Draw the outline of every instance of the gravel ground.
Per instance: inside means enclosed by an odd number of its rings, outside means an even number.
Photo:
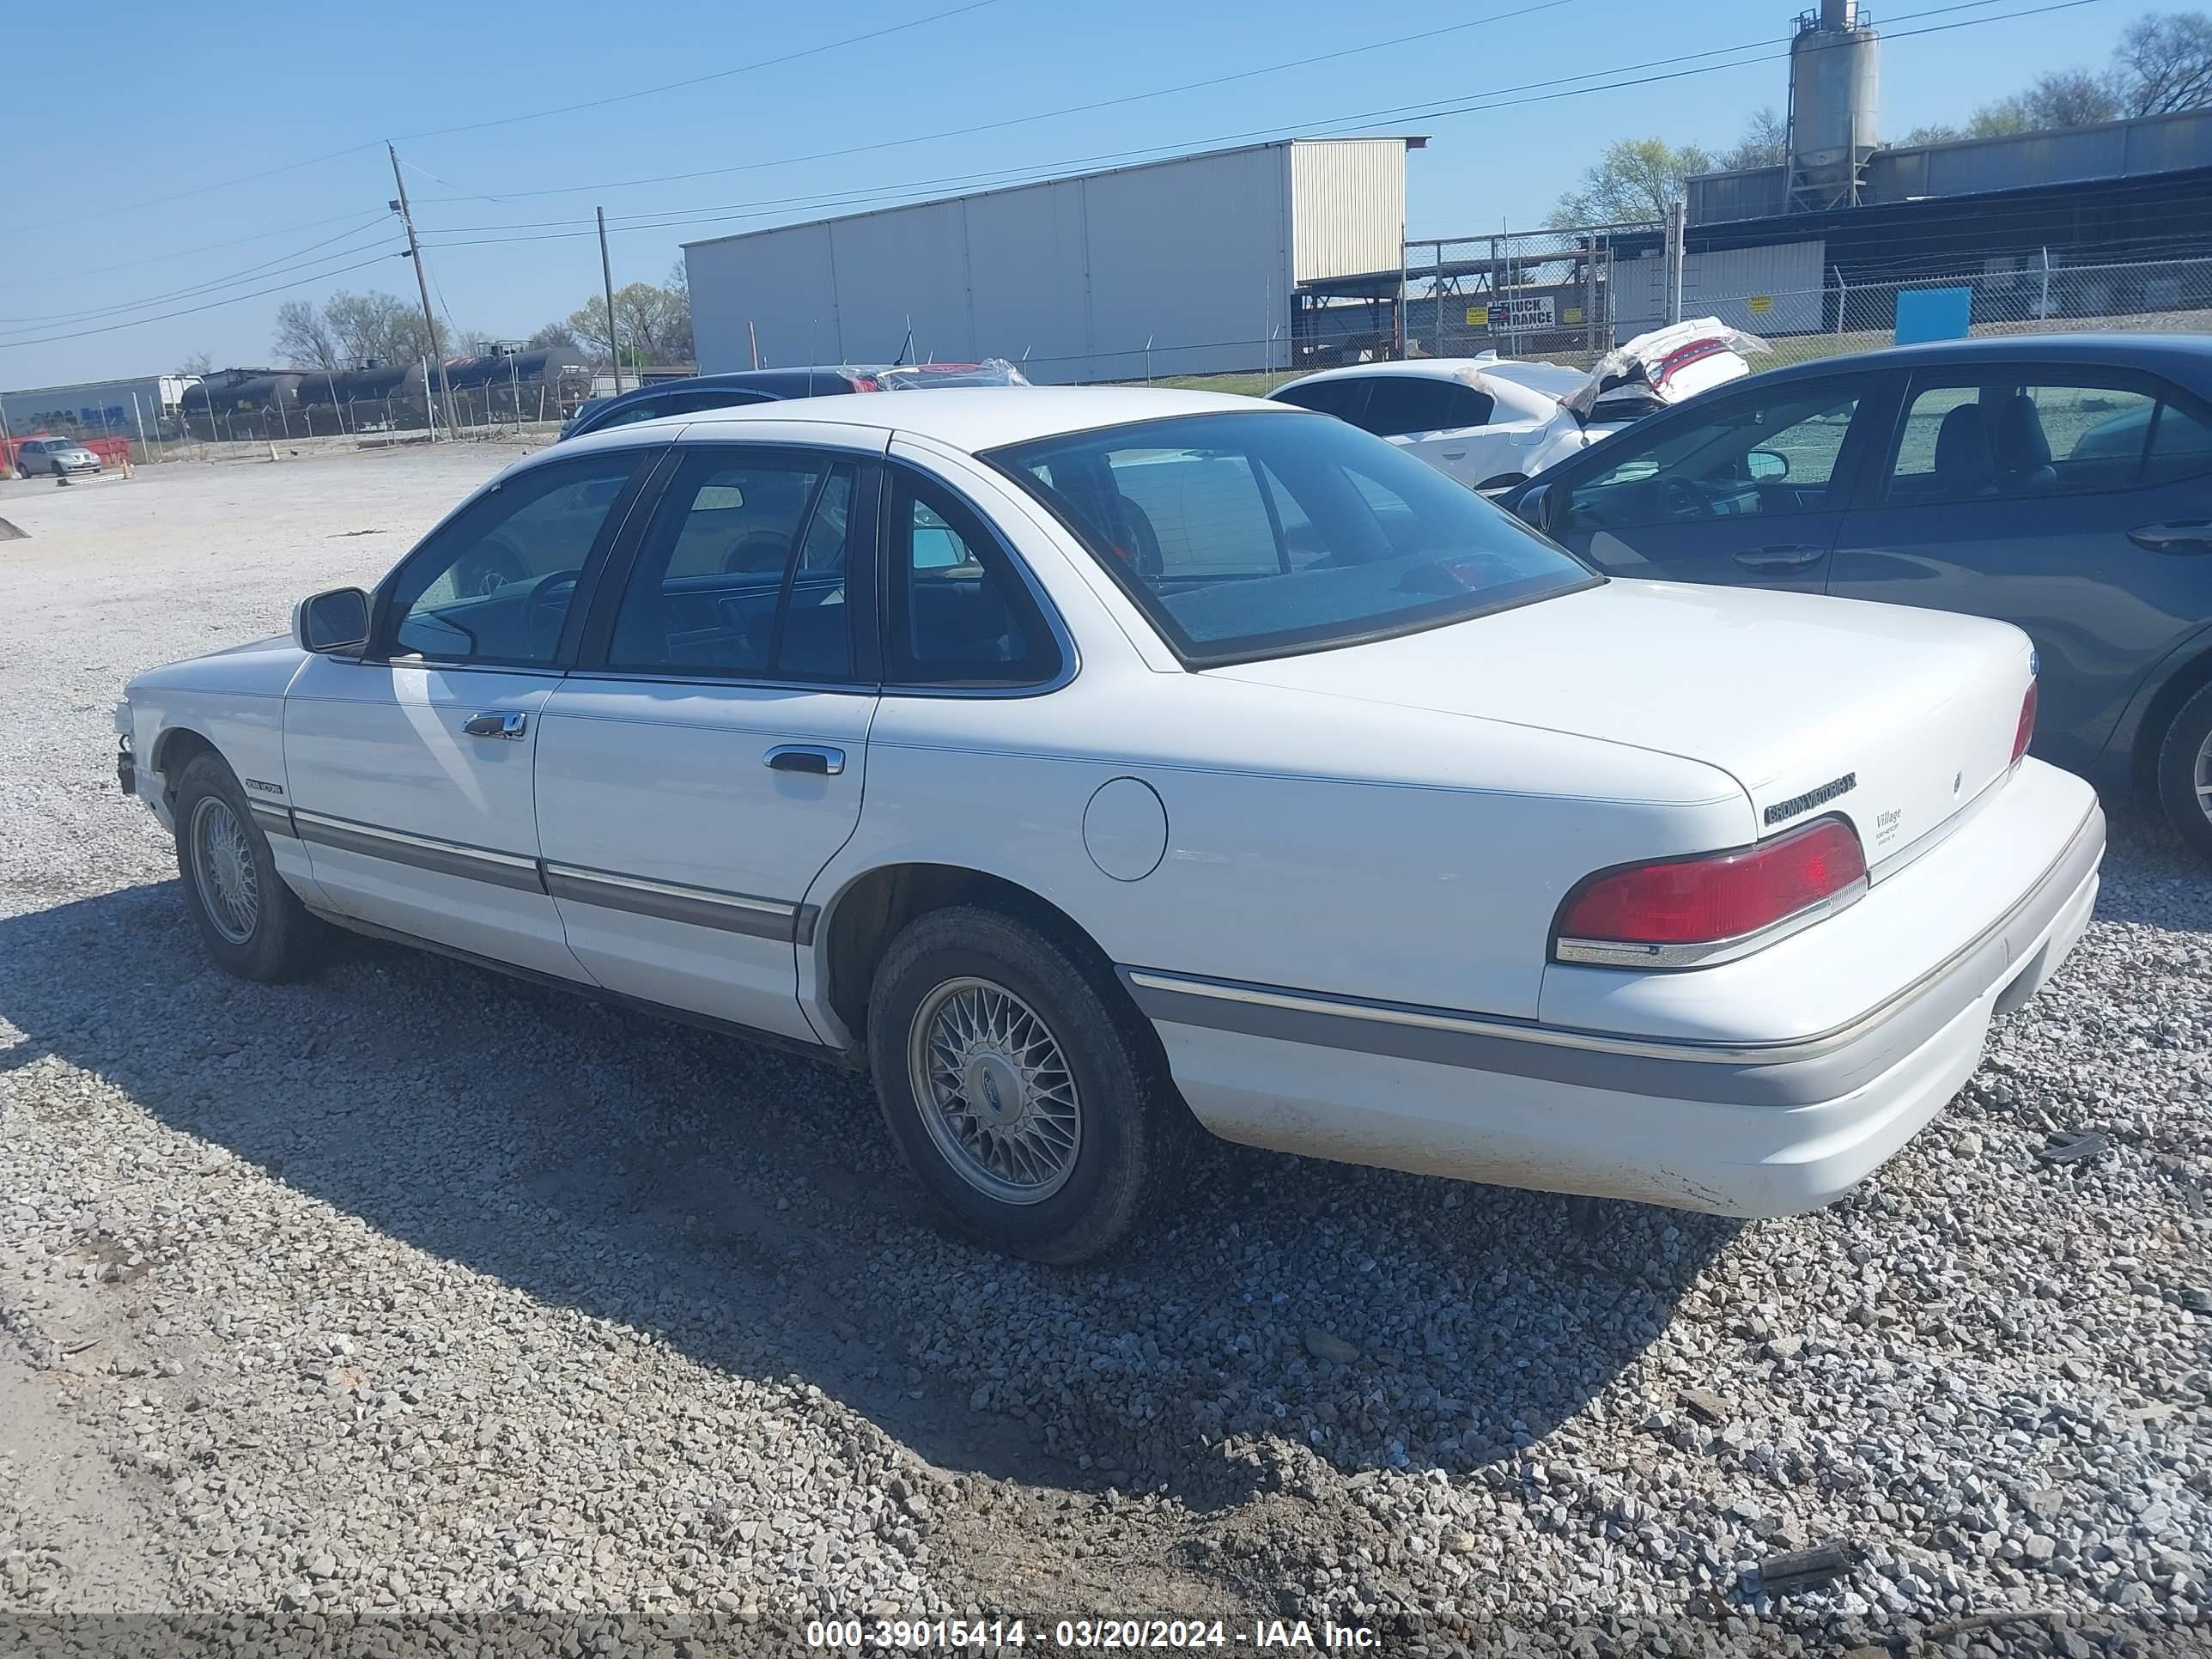
[[[312,982],[269,988],[225,979],[201,955],[158,827],[112,787],[108,708],[137,668],[278,630],[297,595],[377,574],[463,491],[514,452],[468,447],[143,471],[70,489],[0,484],[0,512],[30,533],[0,545],[0,704],[15,757],[0,803],[0,1608],[47,1615],[247,1612],[288,1619],[439,1613],[575,1653],[574,1617],[607,1610],[694,1619],[732,1652],[782,1651],[815,1616],[1016,1617],[1166,1615],[1221,1620],[1231,1650],[1258,1620],[1333,1619],[1379,1631],[1385,1652],[2197,1652],[2212,1607],[2212,884],[2154,824],[2118,804],[2099,918],[2066,970],[1996,1034],[1990,1057],[1941,1122],[1847,1201],[1818,1215],[1750,1225],[1214,1149],[1182,1207],[1122,1266],[1073,1273],[1006,1261],[940,1237],[887,1149],[865,1085],[811,1063],[559,997],[423,955],[352,943]],[[1751,1571],[1762,1557],[1834,1540],[1854,1559],[1832,1583],[1771,1594]],[[2104,1138],[2070,1162],[2052,1144],[2084,1130]]]

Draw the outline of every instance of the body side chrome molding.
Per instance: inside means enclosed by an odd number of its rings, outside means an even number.
[[[793,943],[799,931],[800,907],[787,902],[617,874],[609,872],[549,862],[544,865],[546,890],[555,897],[755,937]]]
[[[2081,863],[2085,846],[2101,854],[2103,817],[2094,803],[2057,854],[2015,902],[1972,939],[1874,1007],[1827,1030],[1772,1042],[1730,1043],[1651,1037],[1540,1024],[1534,1021],[1123,966],[1116,970],[1152,1018],[1237,1030],[1254,1030],[1257,1022],[1232,1012],[1207,1013],[1206,1010],[1268,1010],[1266,1035],[1287,1035],[1281,1016],[1297,1016],[1316,1022],[1309,1041],[1328,1041],[1323,1034],[1381,1026],[1479,1041],[1486,1053],[1553,1049],[1638,1060],[1687,1062],[1701,1066],[1770,1067],[1822,1058],[1852,1046],[1878,1030],[1921,994],[1991,946],[2004,945],[2008,931],[2025,916],[2047,927],[2080,884],[2056,879]],[[2096,867],[2094,856],[2080,873],[2083,878]],[[1335,1046],[1370,1048],[1368,1042],[1341,1042]]]
[[[536,859],[368,825],[295,808],[291,816],[301,840],[519,890],[545,891],[544,884]]]
[[[251,816],[257,825],[267,835],[298,839],[298,832],[289,808],[250,799],[247,804]]]
[[[819,907],[676,884],[538,860],[314,813],[250,803],[255,817],[270,833],[293,836],[309,842],[511,889],[732,933],[801,945],[811,943]]]

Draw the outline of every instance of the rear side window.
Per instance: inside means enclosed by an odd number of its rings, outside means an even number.
[[[607,668],[641,673],[837,680],[852,676],[853,653],[844,583],[847,537],[855,476],[852,464],[802,453],[715,448],[686,459],[662,496],[624,587],[607,652]]]
[[[1382,437],[1404,436],[1420,432],[1486,424],[1491,420],[1493,405],[1491,397],[1458,381],[1415,375],[1374,376],[1366,407],[1355,423]]]
[[[2188,408],[2159,395],[2154,384],[2061,383],[2055,377],[1987,380],[1968,385],[1926,385],[1917,386],[1900,428],[1887,483],[1892,503],[2022,499],[2135,489],[2212,472],[2212,426]]]
[[[1058,672],[1060,654],[1039,610],[1012,560],[966,506],[931,482],[901,471],[895,475],[887,529],[890,585],[886,678],[905,684],[986,687],[1042,684]]]
[[[1273,400],[1343,419],[1353,420],[1365,398],[1373,377],[1350,377],[1286,387],[1273,393]]]

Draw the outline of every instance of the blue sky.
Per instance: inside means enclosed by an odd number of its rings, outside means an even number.
[[[1724,147],[1755,107],[1784,106],[1785,65],[1775,55],[1641,87],[1499,106],[1534,84],[1737,46],[1779,54],[1794,9],[1776,0],[1719,0],[1664,9],[1641,0],[1504,0],[1379,9],[1298,0],[1231,5],[1139,0],[1085,7],[1006,0],[861,0],[812,7],[658,0],[649,6],[594,3],[160,6],[129,0],[65,49],[12,47],[3,70],[13,186],[0,196],[0,387],[26,387],[162,370],[203,349],[220,364],[265,362],[276,306],[350,287],[414,294],[398,246],[384,139],[398,139],[443,309],[460,325],[519,337],[581,304],[599,285],[592,208],[609,212],[617,283],[664,276],[684,240],[1000,182],[1022,169],[1077,171],[1131,151],[1180,150],[1307,129],[1429,132],[1432,143],[1409,159],[1409,232],[1418,237],[1535,224],[1607,141],[1647,135]],[[2020,18],[2033,0],[1906,19],[1957,0],[1883,0],[1882,125],[1886,135],[1962,114],[2051,67],[2104,63],[2120,29],[2146,9],[2133,0],[2105,0]],[[507,118],[708,75],[703,83],[544,118]],[[1487,97],[1490,108],[1343,123],[1379,110]],[[1249,71],[1430,31],[1429,37],[1265,74]],[[1086,111],[1077,107],[1229,76],[1243,78]],[[625,224],[714,209],[722,222]],[[932,138],[947,130],[1034,116],[994,131]],[[734,76],[719,72],[826,46],[795,61]],[[1975,27],[1911,37],[1906,31],[1987,17]]]

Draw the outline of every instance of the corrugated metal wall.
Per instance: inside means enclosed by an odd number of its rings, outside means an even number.
[[[1396,139],[1256,146],[691,245],[685,249],[701,370],[718,373],[751,366],[747,324],[754,325],[764,366],[894,360],[911,325],[915,356],[951,362],[997,356],[1021,362],[1033,380],[1062,382],[1220,372],[1286,363],[1292,277],[1396,267],[1403,220],[1404,144]]]
[[[1367,139],[1304,142],[1289,146],[1294,282],[1388,270],[1398,267],[1404,235],[1407,151],[1402,141]]]
[[[1814,239],[1802,242],[1687,254],[1684,268],[1683,303],[1685,317],[1714,316],[1753,333],[1791,334],[1819,331],[1826,325],[1822,287],[1826,276],[1824,240]],[[1664,324],[1666,314],[1666,258],[1656,252],[1645,258],[1616,259],[1611,275],[1615,340],[1617,343]]]

